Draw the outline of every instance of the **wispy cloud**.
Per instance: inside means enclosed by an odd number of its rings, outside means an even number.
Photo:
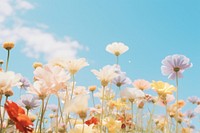
[[[0,9],[0,25],[1,23],[0,30],[1,30],[0,34],[0,38],[3,38],[5,42],[6,41],[12,41],[16,42],[16,44],[19,42],[23,42],[24,48],[22,51],[23,52],[29,57],[35,58],[39,58],[43,55],[46,60],[56,57],[75,58],[77,55],[78,50],[82,50],[86,48],[76,40],[72,40],[70,37],[66,36],[62,39],[58,39],[51,33],[45,31],[45,29],[49,27],[44,24],[39,23],[35,24],[35,27],[29,27],[24,24],[24,20],[17,15],[17,12],[21,12],[26,11],[31,9],[35,9],[34,5],[25,0],[1,0]],[[12,26],[7,26],[6,24],[7,22],[12,23]]]

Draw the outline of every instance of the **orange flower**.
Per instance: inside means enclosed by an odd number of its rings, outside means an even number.
[[[32,125],[33,127],[33,124],[28,116],[26,115],[24,110],[19,106],[15,103],[11,101],[7,101],[5,105],[5,109],[7,112],[11,120],[15,123],[16,127],[20,132],[25,133],[31,133],[33,130]]]
[[[92,124],[96,125],[100,122],[99,121],[97,118],[93,117],[92,118],[86,121],[85,124],[87,124],[89,126]]]

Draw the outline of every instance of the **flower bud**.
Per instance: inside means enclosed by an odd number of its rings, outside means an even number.
[[[3,48],[7,50],[12,50],[10,49],[14,48],[14,43],[12,42],[4,42],[3,44]]]

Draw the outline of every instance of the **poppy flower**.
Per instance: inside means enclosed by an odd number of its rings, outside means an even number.
[[[33,131],[33,127],[32,129],[33,124],[30,119],[25,113],[24,109],[23,109],[15,103],[11,101],[7,101],[5,105],[5,109],[7,112],[10,118],[15,124],[16,127],[20,132],[25,133],[29,133]]]
[[[97,118],[93,117],[92,118],[86,121],[85,120],[85,125],[86,123],[89,127],[91,124],[97,125],[99,121]]]

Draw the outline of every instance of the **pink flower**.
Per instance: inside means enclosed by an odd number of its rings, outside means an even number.
[[[164,102],[164,100],[160,98],[157,103],[158,105],[162,106],[166,106],[166,102],[167,104],[175,100],[175,97],[173,95],[167,94],[166,96],[166,100]]]
[[[190,59],[183,55],[179,55],[175,54],[176,55],[171,55],[166,57],[166,58],[162,60],[162,64],[161,69],[163,75],[168,76],[169,79],[175,79],[176,77],[176,73],[178,74],[178,78],[182,78],[183,77],[182,72],[183,74],[184,70],[189,68],[192,67],[192,64],[190,63]]]
[[[151,86],[151,84],[147,81],[143,79],[137,79],[139,80],[135,80],[133,83],[133,85],[136,89],[137,88],[141,90],[144,90],[150,88]]]

